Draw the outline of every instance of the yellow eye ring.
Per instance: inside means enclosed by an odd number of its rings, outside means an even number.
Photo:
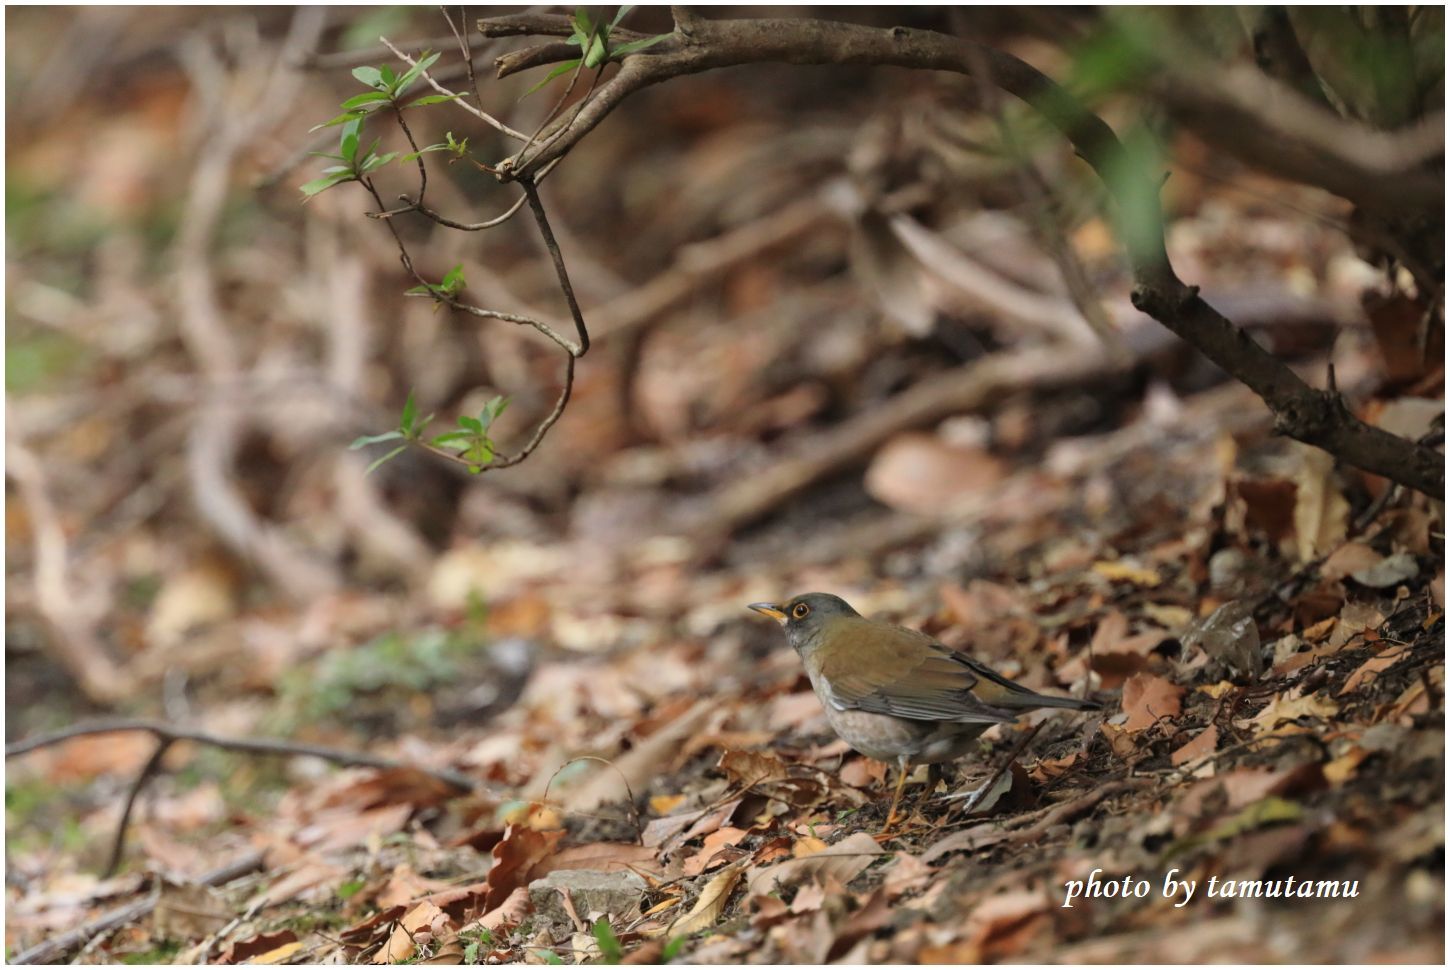
[[[792,610],[792,616],[797,620],[805,618],[810,613],[811,609],[806,603],[799,603],[794,606]]]

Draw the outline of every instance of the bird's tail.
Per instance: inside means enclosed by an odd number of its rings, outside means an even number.
[[[1093,711],[1100,710],[1104,707],[1100,702],[1092,700],[1045,695],[1033,692],[1030,704],[1024,702],[1022,706],[1030,706],[1036,708],[1058,708],[1083,711]]]

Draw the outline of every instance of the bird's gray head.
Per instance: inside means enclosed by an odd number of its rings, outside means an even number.
[[[785,628],[790,645],[798,651],[802,650],[831,620],[843,617],[858,617],[858,613],[842,599],[830,594],[815,592],[796,596],[784,604],[762,603],[749,604],[749,608],[775,619]]]

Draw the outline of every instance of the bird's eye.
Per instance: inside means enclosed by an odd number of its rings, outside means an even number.
[[[799,603],[794,606],[792,610],[792,616],[797,620],[805,618],[810,612],[811,608],[806,603]]]

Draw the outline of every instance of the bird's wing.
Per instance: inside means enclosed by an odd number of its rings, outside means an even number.
[[[1007,723],[1018,715],[992,703],[980,693],[986,676],[995,688],[999,676],[989,671],[982,675],[927,635],[906,628],[890,627],[855,617],[836,621],[843,626],[832,633],[832,650],[819,653],[812,659],[834,707],[920,720],[944,720],[968,723]]]

